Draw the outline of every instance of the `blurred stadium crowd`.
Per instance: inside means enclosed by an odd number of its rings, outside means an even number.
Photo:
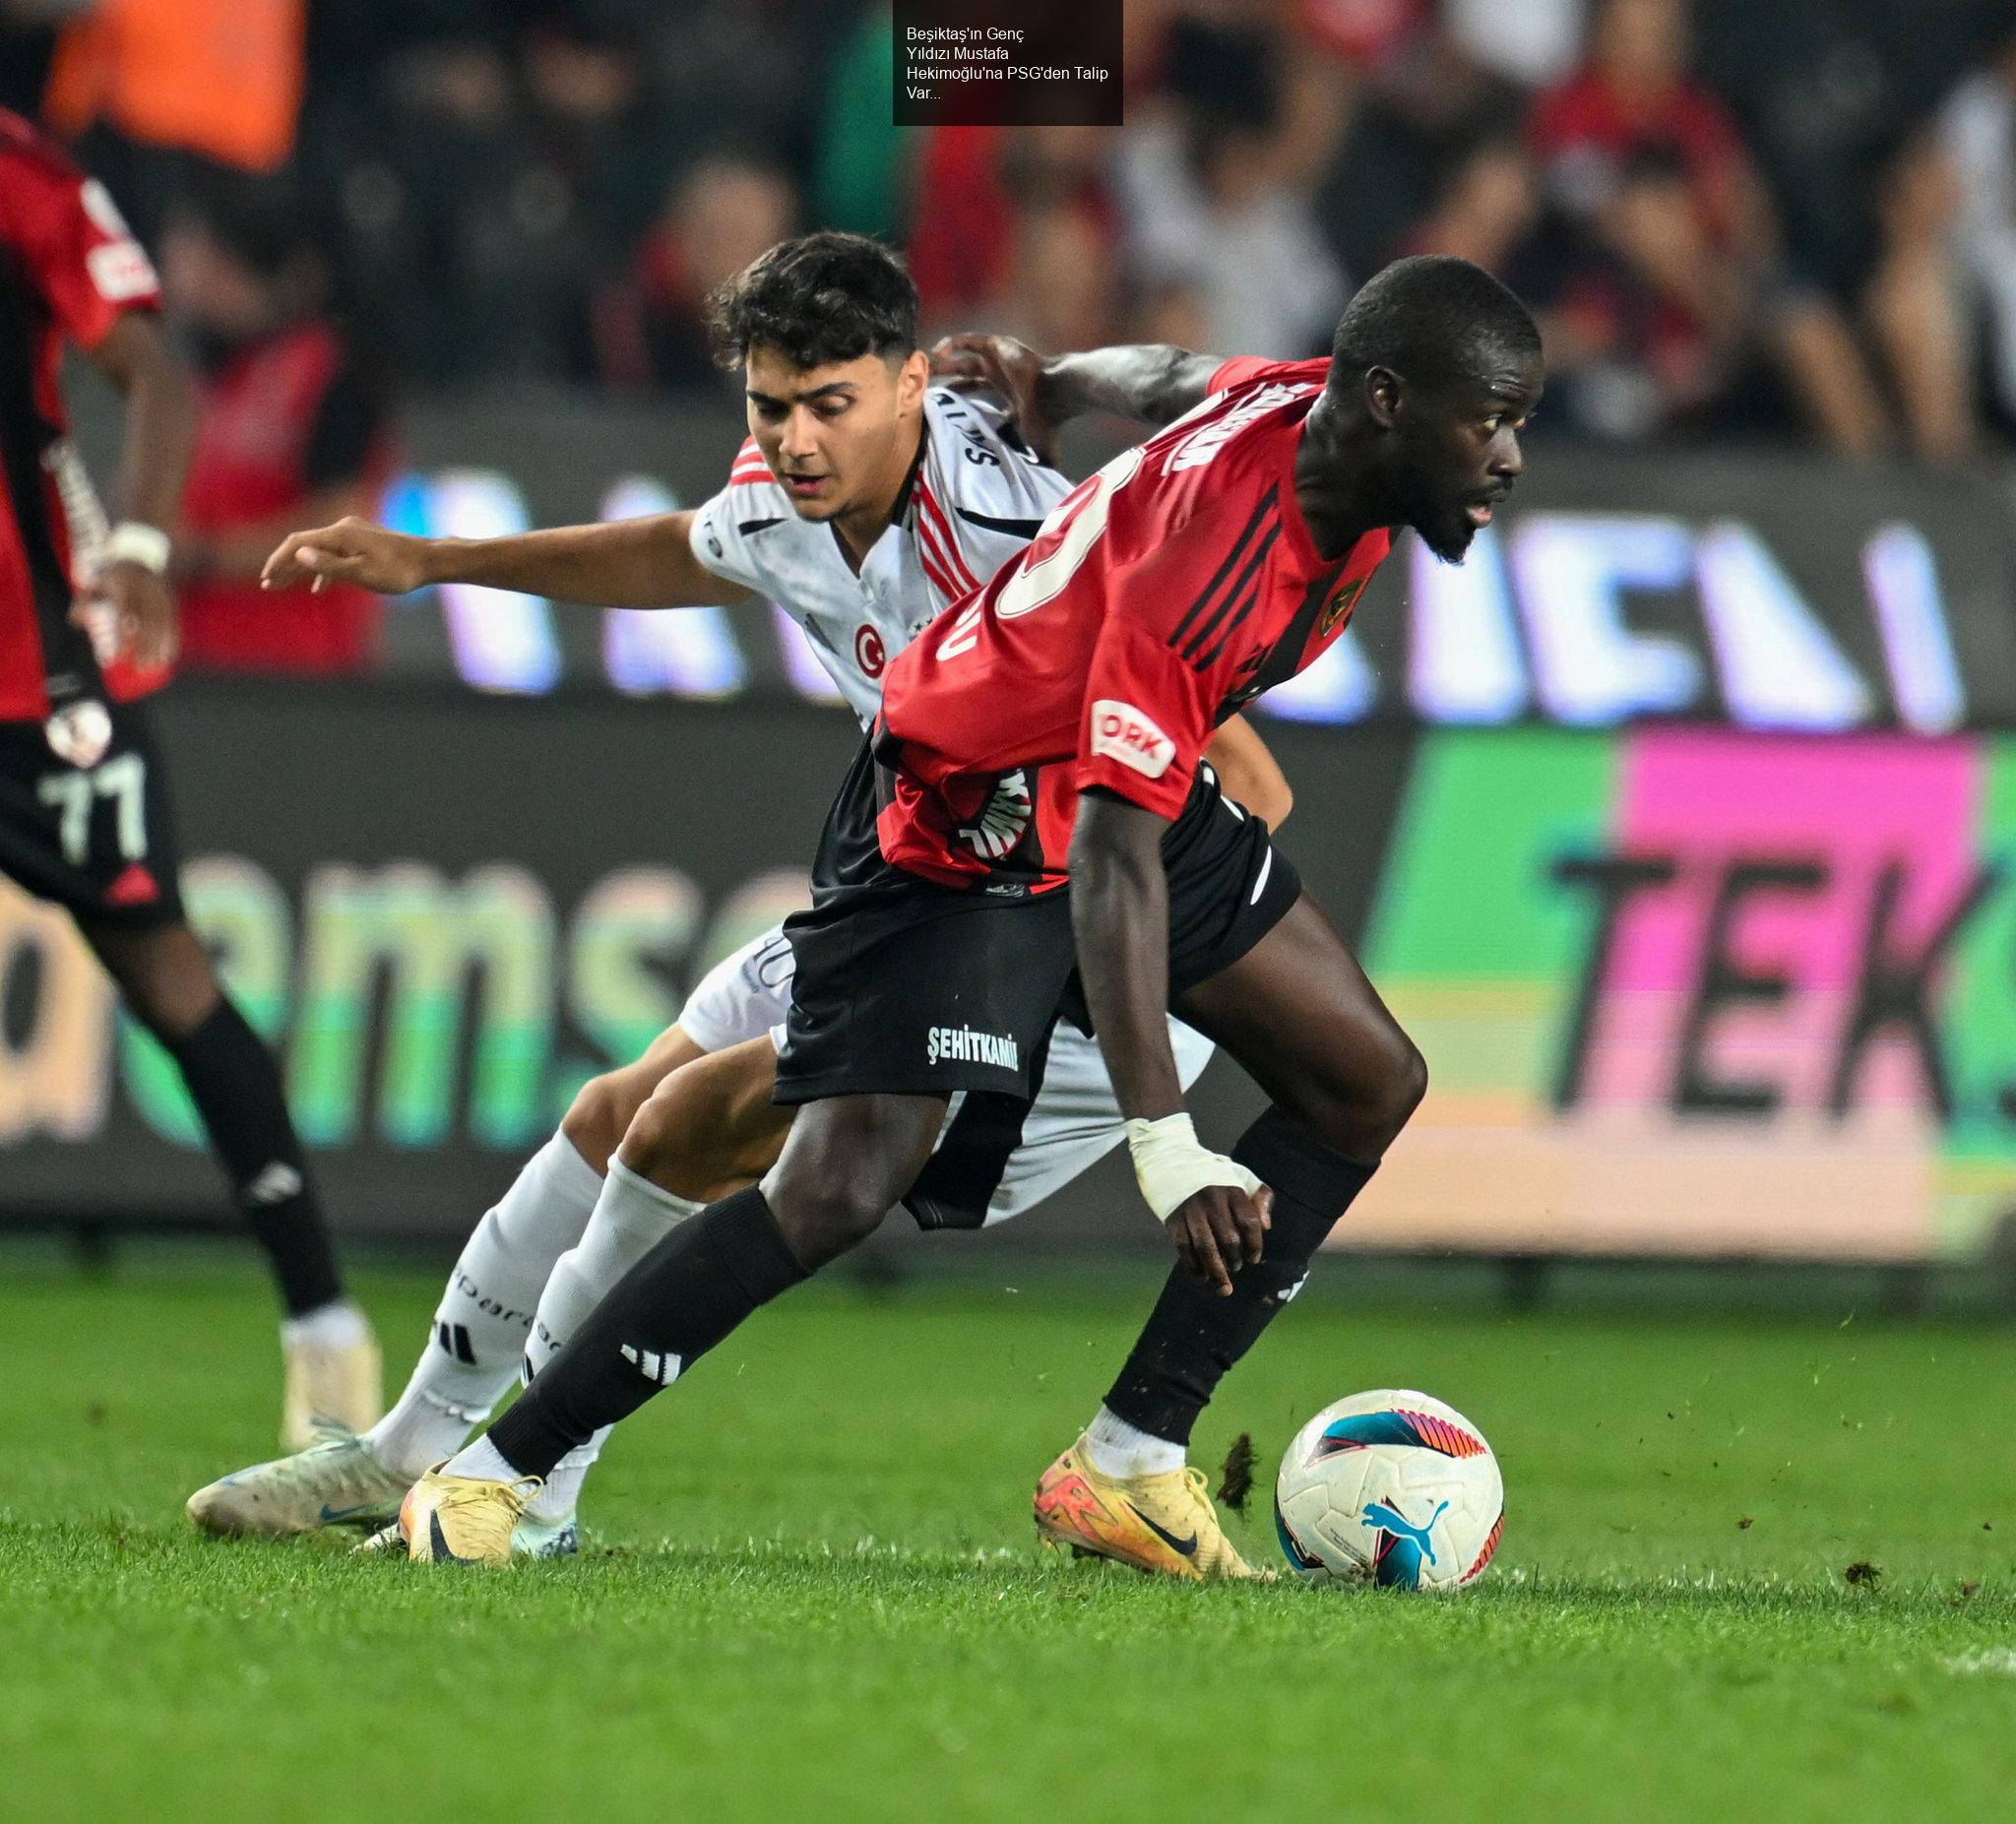
[[[171,301],[193,307],[247,263],[292,310],[330,307],[387,374],[413,390],[543,381],[633,394],[724,384],[708,363],[702,302],[710,288],[778,237],[814,223],[887,234],[909,248],[932,329],[993,326],[1050,347],[1136,337],[1287,356],[1319,347],[1353,283],[1404,251],[1458,251],[1498,270],[1544,315],[1554,425],[1614,441],[1788,436],[1858,458],[1896,453],[1942,464],[2008,449],[2016,428],[2016,27],[2006,0],[1126,0],[1127,125],[1121,129],[893,128],[889,6],[841,0],[0,0],[0,99],[54,125],[167,257]],[[212,258],[174,258],[175,213],[192,197],[211,226]]]

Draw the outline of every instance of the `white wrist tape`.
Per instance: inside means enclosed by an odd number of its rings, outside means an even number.
[[[125,521],[113,528],[106,537],[97,555],[97,566],[101,569],[117,563],[132,563],[158,576],[165,574],[169,560],[170,540],[167,534],[157,528],[137,522]]]
[[[1199,1190],[1214,1185],[1237,1188],[1251,1195],[1261,1188],[1261,1179],[1231,1159],[1212,1152],[1198,1142],[1190,1115],[1177,1113],[1155,1120],[1128,1119],[1124,1126],[1137,1180],[1145,1199],[1160,1220],[1166,1220]]]

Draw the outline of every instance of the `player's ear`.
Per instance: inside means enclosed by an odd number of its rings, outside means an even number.
[[[914,349],[907,356],[897,374],[897,396],[899,412],[907,413],[920,409],[923,395],[929,380],[930,366],[929,356],[922,349]]]
[[[1374,366],[1367,371],[1363,383],[1363,400],[1367,414],[1381,429],[1392,429],[1397,425],[1405,409],[1406,400],[1405,382],[1395,371],[1382,366]]]

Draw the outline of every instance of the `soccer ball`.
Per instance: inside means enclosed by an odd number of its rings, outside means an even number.
[[[1478,1428],[1452,1408],[1418,1391],[1384,1390],[1354,1395],[1323,1409],[1301,1428],[1284,1455],[1277,1481],[1276,1520],[1282,1547],[1294,1571],[1310,1583],[1368,1583],[1414,1590],[1451,1591],[1480,1578],[1499,1543],[1503,1521],[1503,1484],[1498,1463]]]

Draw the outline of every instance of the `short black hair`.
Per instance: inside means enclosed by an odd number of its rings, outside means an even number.
[[[864,354],[910,353],[917,347],[918,294],[901,258],[873,238],[825,229],[777,244],[709,298],[710,326],[716,356],[724,367],[738,367],[753,346],[772,347],[801,370],[855,359]]]
[[[1354,294],[1341,319],[1333,342],[1331,384],[1351,387],[1371,367],[1386,367],[1417,386],[1433,388],[1472,376],[1509,356],[1540,355],[1542,345],[1539,331],[1528,309],[1506,285],[1480,266],[1458,257],[1429,255],[1402,258],[1379,271]]]

